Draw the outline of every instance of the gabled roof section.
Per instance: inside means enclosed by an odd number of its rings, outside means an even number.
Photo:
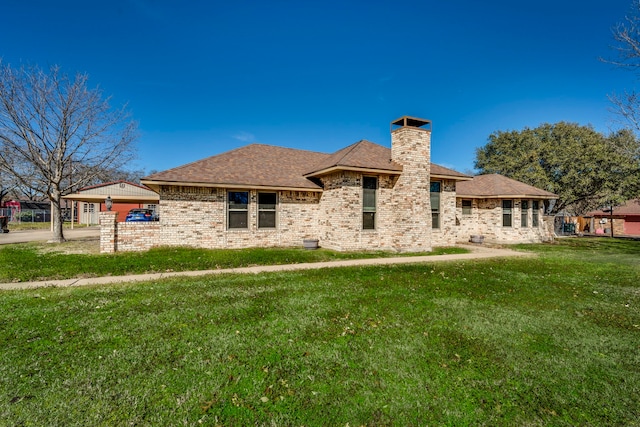
[[[456,187],[456,197],[482,198],[527,198],[550,199],[558,199],[557,195],[552,193],[510,178],[497,174],[476,175],[472,180],[459,182]]]
[[[353,144],[330,155],[307,170],[304,176],[319,176],[337,170],[357,170],[395,174],[400,174],[403,166],[391,160],[391,149],[365,140],[362,140]]]
[[[214,187],[243,188],[300,189],[318,191],[322,188],[303,176],[308,168],[308,165],[322,162],[329,155],[310,151],[286,148],[260,144],[253,144],[243,147],[145,177],[142,181],[145,185],[153,188],[162,185],[197,185]]]
[[[138,184],[122,180],[119,181],[109,182],[85,187],[80,189],[76,192],[65,195],[62,199],[90,202],[103,202],[108,195],[114,202],[125,203],[157,203],[159,199],[159,195],[149,188]]]
[[[151,190],[145,186],[131,182],[123,180],[117,180],[119,181],[114,181],[103,183],[93,185],[84,187],[77,190],[77,192],[88,192],[93,191],[99,189],[112,189],[120,189],[120,191],[132,191],[141,190],[145,191],[150,192]]]

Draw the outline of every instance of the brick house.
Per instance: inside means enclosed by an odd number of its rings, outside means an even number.
[[[521,241],[542,240],[545,233],[538,204],[536,231],[517,226],[509,233],[496,233],[479,225],[475,228],[463,221],[462,202],[456,194],[458,185],[474,181],[472,177],[430,162],[431,121],[403,116],[391,123],[391,149],[363,140],[331,154],[254,144],[148,176],[141,183],[159,193],[159,224],[116,224],[113,214],[103,213],[102,251],[140,250],[159,245],[184,245],[209,248],[236,248],[266,246],[301,246],[304,239],[318,240],[321,247],[342,251],[357,250],[389,250],[405,252],[429,251],[433,246],[448,246],[469,238],[468,233],[481,234],[486,230],[496,240]],[[478,224],[494,222],[495,212],[487,214],[483,203],[469,194]],[[512,214],[522,209],[514,194],[506,194],[513,203]],[[556,198],[553,194],[546,192],[527,195],[535,199]]]

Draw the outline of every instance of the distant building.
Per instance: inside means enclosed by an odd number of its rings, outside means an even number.
[[[126,215],[130,209],[139,208],[147,208],[156,211],[159,200],[158,194],[146,187],[141,185],[121,180],[121,181],[110,182],[81,188],[77,192],[63,196],[63,199],[76,202],[75,209],[77,212],[78,223],[85,224],[99,224],[99,212],[107,210],[105,201],[109,196],[113,203],[111,210],[119,213],[118,217],[118,221],[125,221]]]

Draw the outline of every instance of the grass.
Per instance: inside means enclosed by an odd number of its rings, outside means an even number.
[[[257,275],[228,275],[100,287],[11,291],[0,293],[0,425],[218,425],[339,426],[498,425],[640,425],[640,242],[571,239],[556,244],[521,246],[540,255],[535,258],[318,270]]]
[[[112,254],[82,253],[70,253],[86,242],[70,241],[61,244],[31,243],[0,246],[0,282],[33,281],[51,279],[62,279],[79,277],[116,276],[134,274],[244,267],[255,265],[271,265],[308,262],[316,262],[349,259],[400,256],[396,253],[378,251],[364,252],[337,252],[323,249],[317,250],[271,248],[260,248],[240,250],[215,250],[174,247],[155,248],[145,252],[123,252]],[[436,248],[430,255],[466,253],[466,249],[450,247],[448,248]],[[94,247],[97,242],[89,241]],[[86,246],[79,247],[85,250]],[[407,256],[416,254],[403,254]]]

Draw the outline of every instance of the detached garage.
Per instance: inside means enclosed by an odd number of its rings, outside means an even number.
[[[74,193],[63,196],[63,198],[75,202],[71,205],[77,212],[78,223],[83,224],[99,224],[99,212],[108,210],[105,204],[107,197],[111,200],[112,204],[111,210],[119,212],[118,221],[124,221],[127,213],[130,209],[139,208],[147,208],[156,211],[159,200],[158,194],[147,187],[137,184],[125,181],[116,181],[83,188]],[[77,217],[73,213],[71,217]]]

